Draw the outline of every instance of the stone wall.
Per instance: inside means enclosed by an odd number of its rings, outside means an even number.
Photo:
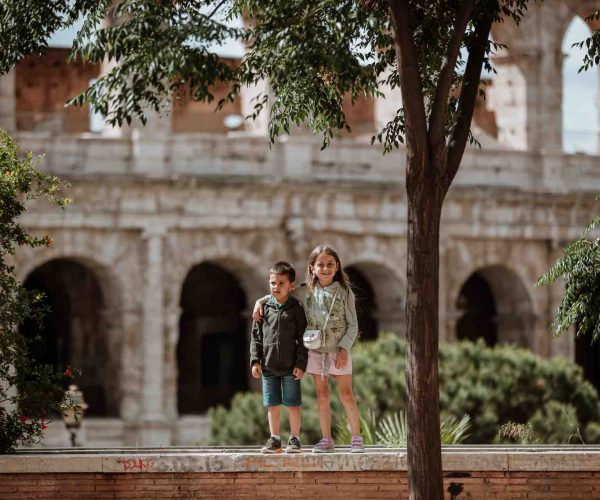
[[[311,454],[272,456],[261,456],[256,449],[141,452],[126,451],[121,454],[46,454],[0,457],[0,500],[74,498],[78,499],[121,498],[143,499],[156,498],[304,498],[315,496],[335,499],[356,498],[400,499],[408,497],[405,450],[397,450],[370,448],[365,455],[352,455],[346,452],[316,456]],[[509,500],[537,498],[547,500],[600,500],[600,451],[594,448],[546,449],[523,449],[454,447],[443,450],[444,483],[445,499],[458,500],[491,498]]]

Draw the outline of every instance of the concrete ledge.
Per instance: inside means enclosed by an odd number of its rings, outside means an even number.
[[[304,453],[292,455],[262,455],[258,447],[234,448],[86,449],[43,449],[22,450],[15,454],[0,456],[0,474],[41,473],[190,473],[214,472],[219,473],[272,472],[320,472],[407,471],[406,450],[375,447],[368,447],[366,454],[350,454],[347,448],[339,447],[337,453],[317,455],[310,453],[309,447]],[[600,447],[586,446],[540,447],[470,446],[456,446],[443,448],[443,467],[445,473],[480,471],[515,472],[591,472],[600,471]]]

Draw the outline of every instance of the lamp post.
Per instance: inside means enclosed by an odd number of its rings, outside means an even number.
[[[85,411],[88,407],[84,400],[82,391],[78,389],[78,385],[70,385],[66,393],[67,397],[71,404],[63,410],[62,415],[65,425],[70,435],[71,446],[74,447],[78,446],[76,439],[77,436],[76,431],[80,428],[84,415]]]

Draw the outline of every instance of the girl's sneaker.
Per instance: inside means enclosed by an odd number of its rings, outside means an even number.
[[[331,438],[323,438],[315,445],[313,449],[313,453],[331,453],[335,451],[335,447],[334,442]]]
[[[351,440],[351,446],[350,453],[364,453],[365,451],[363,440],[361,436],[353,436]]]
[[[268,438],[266,443],[260,451],[264,454],[268,454],[281,453],[282,451],[281,440],[272,436]]]
[[[285,450],[286,453],[300,453],[301,451],[301,443],[298,437],[296,436],[290,436],[288,443]]]

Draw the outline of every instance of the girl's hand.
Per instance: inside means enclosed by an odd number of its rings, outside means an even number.
[[[263,307],[260,301],[256,301],[255,304],[252,315],[252,317],[254,320],[259,322],[262,321],[263,313]]]
[[[336,369],[341,369],[345,367],[348,362],[348,351],[342,348],[338,353],[336,358],[335,365]]]
[[[251,371],[254,378],[260,378],[262,374],[262,370],[260,364],[256,363],[252,366],[252,367]]]

